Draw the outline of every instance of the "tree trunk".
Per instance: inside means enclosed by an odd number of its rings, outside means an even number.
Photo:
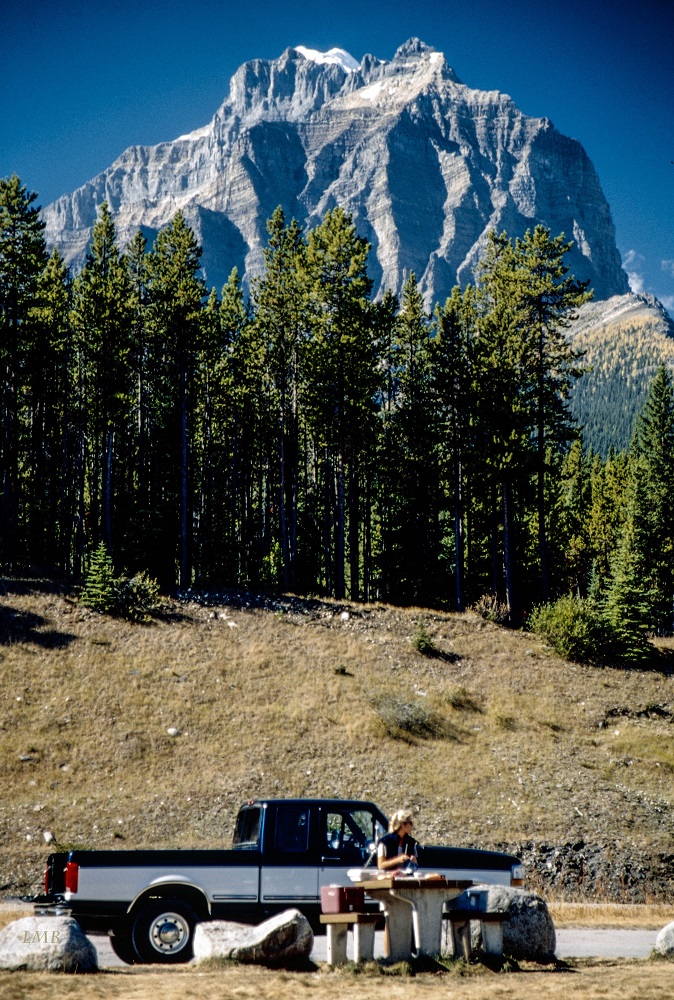
[[[360,601],[360,589],[359,585],[360,571],[360,555],[359,536],[360,532],[359,513],[358,476],[353,459],[351,460],[349,472],[349,548],[350,580],[350,600],[355,601]]]
[[[537,417],[537,490],[538,525],[538,535],[541,581],[541,596],[544,603],[549,602],[550,584],[549,553],[546,526],[545,482],[545,423],[544,400],[544,363],[545,335],[542,325],[539,334],[538,410]]]
[[[286,440],[285,415],[285,393],[283,390],[281,394],[279,417],[279,528],[282,559],[282,568],[283,576],[282,583],[284,592],[288,590],[289,578],[289,563],[290,559],[288,541],[288,534],[286,518]]]
[[[455,590],[456,610],[461,613],[464,609],[464,548],[463,525],[462,468],[460,460],[456,458],[454,473],[454,543],[455,569]]]
[[[345,598],[345,471],[344,438],[343,431],[340,425],[338,440],[338,447],[336,477],[336,490],[337,494],[335,536],[335,572],[334,595],[338,600]]]
[[[188,443],[187,382],[186,373],[183,367],[180,378],[181,382],[180,424],[181,442],[181,490],[180,513],[180,557],[179,584],[182,589],[191,586],[191,580],[189,556],[190,546],[189,541],[189,520]]]
[[[511,484],[507,478],[503,481],[503,489],[502,493],[503,505],[504,563],[506,602],[510,624],[515,624],[516,615],[515,604],[515,583],[514,566],[512,508]]]
[[[104,436],[103,476],[102,493],[102,519],[103,537],[108,553],[112,554],[113,537],[112,526],[112,472],[113,464],[114,432],[110,428],[106,428]]]

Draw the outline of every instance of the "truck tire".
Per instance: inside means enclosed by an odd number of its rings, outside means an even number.
[[[170,964],[188,962],[193,956],[193,933],[197,918],[194,912],[188,904],[177,898],[168,898],[153,901],[139,911],[133,922],[131,940],[136,953],[141,962],[147,964],[161,963]]]
[[[110,944],[115,955],[125,963],[131,965],[137,963],[139,959],[135,951],[132,941],[130,932],[125,933],[109,933]]]

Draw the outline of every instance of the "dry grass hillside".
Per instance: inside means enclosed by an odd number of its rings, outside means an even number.
[[[116,848],[148,846],[228,847],[236,809],[247,797],[297,795],[353,796],[374,799],[386,812],[405,804],[415,809],[421,842],[510,847],[529,867],[529,882],[556,897],[625,901],[664,900],[674,887],[673,829],[674,771],[674,688],[669,648],[662,644],[658,669],[641,672],[579,666],[562,661],[530,634],[507,631],[475,615],[280,598],[226,595],[198,602],[167,602],[162,617],[150,625],[129,624],[88,611],[48,582],[5,581],[0,601],[0,756],[3,778],[0,806],[0,889],[5,896],[38,890],[47,846],[43,833],[52,832],[58,845]],[[412,642],[420,619],[433,642],[434,656],[420,655]]]

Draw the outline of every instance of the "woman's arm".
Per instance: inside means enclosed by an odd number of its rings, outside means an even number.
[[[396,868],[406,864],[412,859],[407,852],[408,848],[405,848],[405,853],[401,854],[397,854],[388,858],[386,856],[386,845],[381,842],[378,849],[377,866],[379,870],[388,870]]]

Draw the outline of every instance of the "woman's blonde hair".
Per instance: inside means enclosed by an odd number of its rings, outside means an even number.
[[[412,822],[412,815],[410,811],[400,809],[394,812],[389,821],[389,833],[397,833],[400,828],[409,822]]]

